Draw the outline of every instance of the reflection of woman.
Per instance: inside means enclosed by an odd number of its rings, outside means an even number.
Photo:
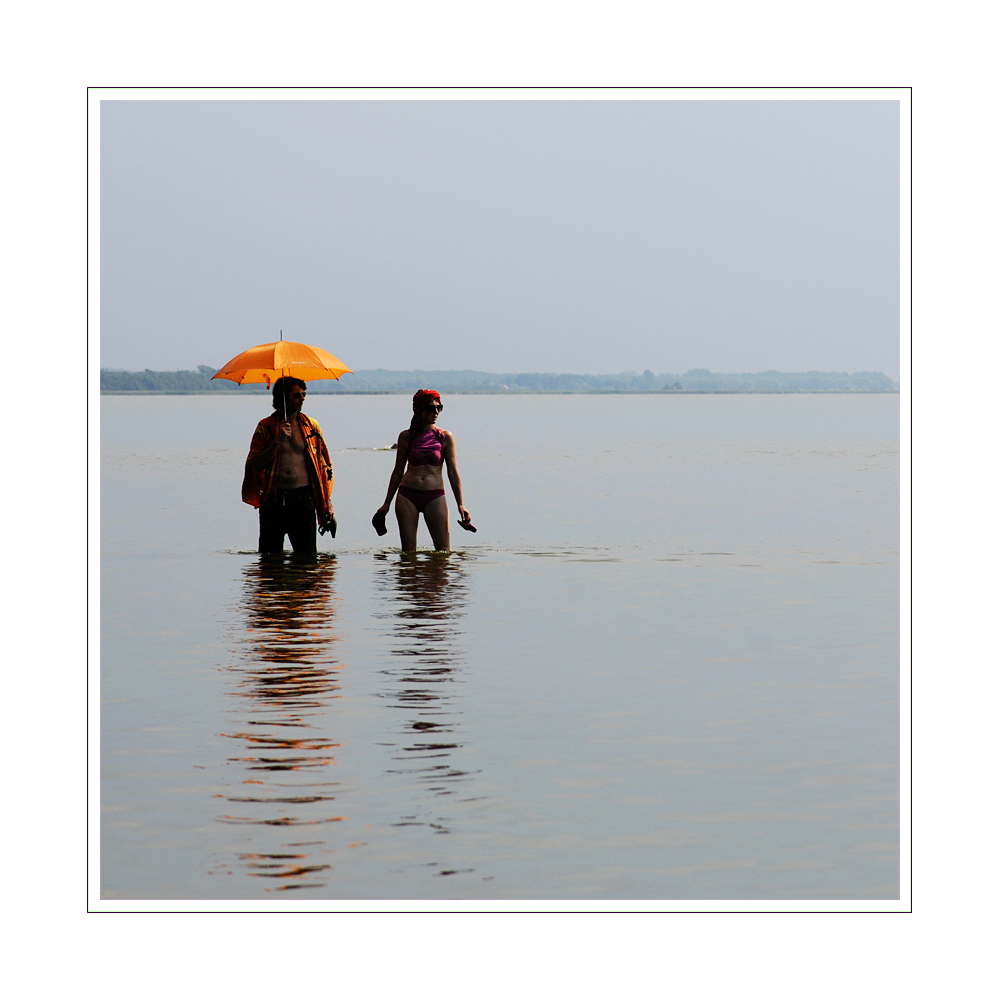
[[[450,550],[450,536],[442,468],[447,464],[448,476],[461,516],[461,525],[471,527],[471,515],[463,505],[461,480],[456,466],[454,437],[451,433],[435,426],[443,406],[439,392],[421,389],[413,396],[413,417],[409,428],[399,434],[396,449],[396,462],[390,480],[385,501],[376,513],[373,522],[379,530],[384,521],[394,494],[398,491],[395,506],[402,551],[415,552],[419,514],[422,513],[436,549]]]

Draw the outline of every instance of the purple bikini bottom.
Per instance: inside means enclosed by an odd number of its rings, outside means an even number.
[[[445,489],[431,490],[416,490],[401,486],[398,489],[399,494],[413,504],[419,514],[423,512],[427,505],[440,497],[445,496]]]

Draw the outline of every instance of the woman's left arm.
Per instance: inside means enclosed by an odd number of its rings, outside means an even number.
[[[457,468],[455,441],[452,433],[446,431],[443,449],[443,456],[446,464],[449,481],[451,485],[462,521],[471,521],[471,515],[463,503],[463,499],[461,478]]]

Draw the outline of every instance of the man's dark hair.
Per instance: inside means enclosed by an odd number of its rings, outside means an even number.
[[[303,390],[307,390],[306,384],[303,380],[293,377],[284,376],[278,379],[272,384],[272,390],[273,408],[280,411],[283,407],[282,395],[291,391],[294,386],[300,386]]]

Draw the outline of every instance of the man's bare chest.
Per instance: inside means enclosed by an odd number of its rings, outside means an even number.
[[[300,425],[292,425],[291,438],[283,441],[281,445],[282,452],[289,451],[301,456],[306,452],[306,440]]]

